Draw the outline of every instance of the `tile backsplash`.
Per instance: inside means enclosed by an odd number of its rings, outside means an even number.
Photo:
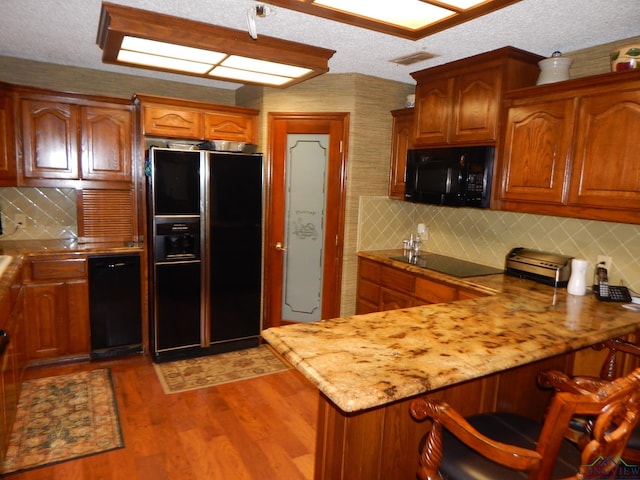
[[[428,227],[429,237],[422,249],[496,267],[503,268],[507,252],[512,248],[520,246],[558,253],[578,258],[583,258],[589,261],[588,279],[592,278],[593,268],[598,254],[612,256],[611,284],[623,283],[636,291],[640,291],[640,225],[636,225],[548,216],[466,208],[454,208],[415,204],[391,199],[381,196],[361,196],[359,205],[358,246],[359,251],[398,248],[402,248],[402,241],[415,231],[418,223],[423,223]]]
[[[3,233],[0,237],[0,241],[7,240],[77,238],[76,190],[59,188],[0,188],[0,212],[2,221]],[[16,220],[16,215],[24,215],[25,225],[17,225]]]

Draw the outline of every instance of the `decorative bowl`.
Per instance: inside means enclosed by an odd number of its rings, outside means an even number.
[[[611,71],[615,72],[640,69],[640,44],[631,44],[616,48],[610,53],[611,67]]]

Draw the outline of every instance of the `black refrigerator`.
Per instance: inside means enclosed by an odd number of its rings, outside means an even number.
[[[151,348],[154,358],[158,362],[218,353],[258,346],[261,326],[262,270],[263,170],[262,155],[194,150],[179,150],[153,147],[149,150],[147,163],[150,259]]]

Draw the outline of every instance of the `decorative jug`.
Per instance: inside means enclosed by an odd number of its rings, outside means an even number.
[[[587,260],[581,259],[571,259],[571,274],[567,286],[567,291],[569,294],[582,296],[586,294],[586,272],[588,264]]]

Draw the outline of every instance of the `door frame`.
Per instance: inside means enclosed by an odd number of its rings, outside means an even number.
[[[340,311],[346,199],[349,121],[351,115],[347,112],[307,113],[269,112],[268,117],[268,147],[265,174],[266,191],[265,196],[264,284],[263,307],[263,329],[282,325],[281,310],[283,267],[283,252],[275,248],[275,243],[284,241],[284,207],[286,194],[284,184],[286,178],[285,161],[287,134],[329,134],[329,151],[326,200],[323,277],[322,319],[338,317]]]

